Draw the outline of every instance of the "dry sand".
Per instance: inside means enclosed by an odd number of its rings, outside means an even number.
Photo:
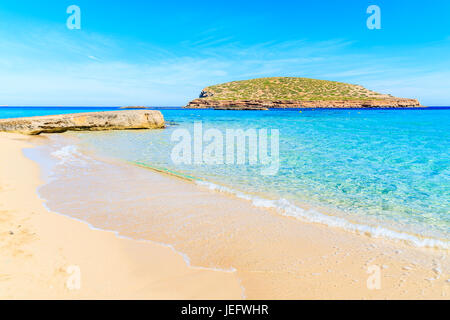
[[[119,238],[113,233],[91,229],[87,224],[47,211],[37,195],[36,190],[40,183],[38,166],[22,155],[22,149],[30,146],[25,136],[0,133],[0,299],[238,299],[242,297],[242,289],[236,274],[188,267],[180,254],[170,248],[155,243],[141,242]],[[77,289],[78,282],[82,287]]]

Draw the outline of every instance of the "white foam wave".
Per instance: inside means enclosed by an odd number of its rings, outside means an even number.
[[[60,165],[69,164],[75,164],[81,166],[85,166],[87,163],[83,154],[79,152],[77,146],[73,145],[67,145],[51,153],[51,155],[59,160],[58,164]]]
[[[447,241],[429,238],[424,238],[411,234],[392,230],[378,226],[372,226],[354,223],[350,222],[343,218],[322,213],[313,209],[304,209],[292,204],[287,199],[270,200],[247,194],[222,186],[213,183],[202,181],[195,181],[199,185],[215,191],[229,193],[234,195],[239,198],[251,201],[254,206],[266,208],[273,208],[280,214],[285,216],[294,217],[304,221],[324,224],[331,227],[336,227],[360,234],[365,234],[374,237],[404,241],[418,247],[424,247],[446,249],[450,249],[450,243]]]

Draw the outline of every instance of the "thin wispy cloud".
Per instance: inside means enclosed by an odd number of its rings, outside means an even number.
[[[83,30],[70,32],[60,26],[42,24],[37,27],[23,29],[18,27],[13,33],[5,29],[0,29],[0,84],[1,104],[18,105],[118,105],[134,104],[155,105],[182,105],[195,98],[203,87],[222,82],[268,76],[298,76],[349,82],[363,85],[371,89],[399,96],[418,98],[425,104],[450,104],[448,79],[450,72],[450,58],[442,58],[440,49],[450,47],[448,39],[443,39],[417,49],[414,56],[410,55],[411,46],[392,52],[360,48],[357,41],[343,38],[322,40],[297,39],[284,41],[274,40],[251,44],[243,42],[233,35],[216,37],[214,27],[174,46],[163,46],[147,41],[138,41],[124,37],[115,37]],[[428,57],[420,60],[416,57]]]

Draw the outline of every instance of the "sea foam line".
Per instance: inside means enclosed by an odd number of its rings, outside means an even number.
[[[46,185],[46,182],[42,185],[38,186],[36,194],[41,201],[43,206],[48,212],[64,216],[75,221],[86,224],[89,228],[93,230],[113,233],[117,238],[136,241],[146,243],[156,244],[165,247],[169,248],[177,254],[179,254],[183,259],[186,265],[191,268],[201,270],[213,271],[229,273],[234,273],[238,270],[233,267],[226,269],[225,268],[207,267],[193,265],[190,258],[187,254],[176,249],[173,245],[162,242],[141,238],[135,238],[128,236],[123,235],[120,231],[116,230],[98,227],[92,224],[86,220],[72,216],[72,215],[52,210],[47,204],[48,200],[42,196],[39,191],[42,186]]]
[[[190,176],[181,175],[176,172],[158,169],[141,163],[134,163],[157,171],[174,175],[193,181],[198,185],[205,187],[211,190],[232,194],[237,197],[251,202],[255,207],[272,208],[282,215],[296,218],[304,221],[323,224],[332,227],[336,227],[359,234],[366,234],[378,238],[385,238],[403,241],[418,247],[423,247],[445,249],[450,249],[450,242],[441,240],[429,238],[423,238],[419,236],[403,232],[394,231],[387,228],[378,226],[376,227],[350,222],[343,218],[325,214],[313,209],[304,209],[295,205],[283,198],[275,200],[271,200],[244,193],[230,188],[206,181]],[[87,157],[81,153],[75,145],[68,145],[52,153],[53,156],[60,159],[59,164],[65,164],[70,161],[73,164],[85,166]],[[184,256],[187,263],[190,267],[190,262],[188,257]],[[222,271],[230,272],[230,270],[219,270]]]
[[[60,165],[69,164],[67,163],[75,164],[75,163],[79,165],[84,166],[87,164],[86,160],[82,153],[78,152],[78,147],[75,145],[66,145],[68,146],[64,146],[59,149],[55,151],[51,152],[51,155],[59,160],[58,164]]]
[[[85,220],[74,217],[66,214],[53,211],[47,206],[47,199],[43,198],[40,193],[39,190],[41,186],[39,186],[37,192],[38,197],[42,202],[47,211],[54,213],[61,214],[74,220],[87,224],[91,229],[101,231],[112,232],[119,238],[120,238],[142,242],[146,242],[160,245],[171,249],[182,257],[188,267],[197,269],[230,273],[235,273],[237,270],[233,267],[226,269],[211,267],[205,267],[194,265],[191,262],[190,257],[186,254],[178,250],[173,246],[169,244],[161,242],[145,239],[128,237],[121,234],[120,231],[101,228],[95,226]],[[51,152],[52,156],[59,159],[58,165],[63,165],[67,164],[74,165],[76,164],[86,166],[88,162],[98,163],[96,160],[83,154],[76,145],[66,145],[55,151]]]
[[[395,231],[379,226],[375,227],[367,225],[359,224],[350,222],[343,218],[325,214],[313,209],[307,210],[294,205],[286,199],[270,200],[247,194],[241,192],[227,187],[204,181],[196,180],[195,183],[199,185],[215,191],[227,193],[231,194],[237,197],[251,202],[255,207],[272,208],[282,215],[296,218],[304,221],[323,224],[332,227],[336,227],[360,234],[367,234],[373,237],[404,241],[418,247],[423,247],[445,249],[450,249],[450,242],[429,238],[423,238],[408,233]]]

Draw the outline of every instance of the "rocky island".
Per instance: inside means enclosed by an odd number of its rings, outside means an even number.
[[[203,89],[198,99],[192,100],[185,108],[201,109],[260,110],[266,110],[270,108],[412,108],[423,107],[417,99],[400,98],[375,92],[358,85],[332,81],[292,77],[272,77],[230,82],[212,86]]]
[[[142,106],[124,106],[119,108],[120,109],[132,109],[130,110],[137,109],[148,109],[148,107]]]
[[[163,128],[165,125],[164,118],[160,111],[150,110],[125,110],[121,111],[115,111],[95,112],[41,116],[6,119],[0,119],[0,131],[26,134],[31,135],[37,135],[41,133],[59,133],[67,131],[89,131],[112,130],[141,129],[152,129]]]

